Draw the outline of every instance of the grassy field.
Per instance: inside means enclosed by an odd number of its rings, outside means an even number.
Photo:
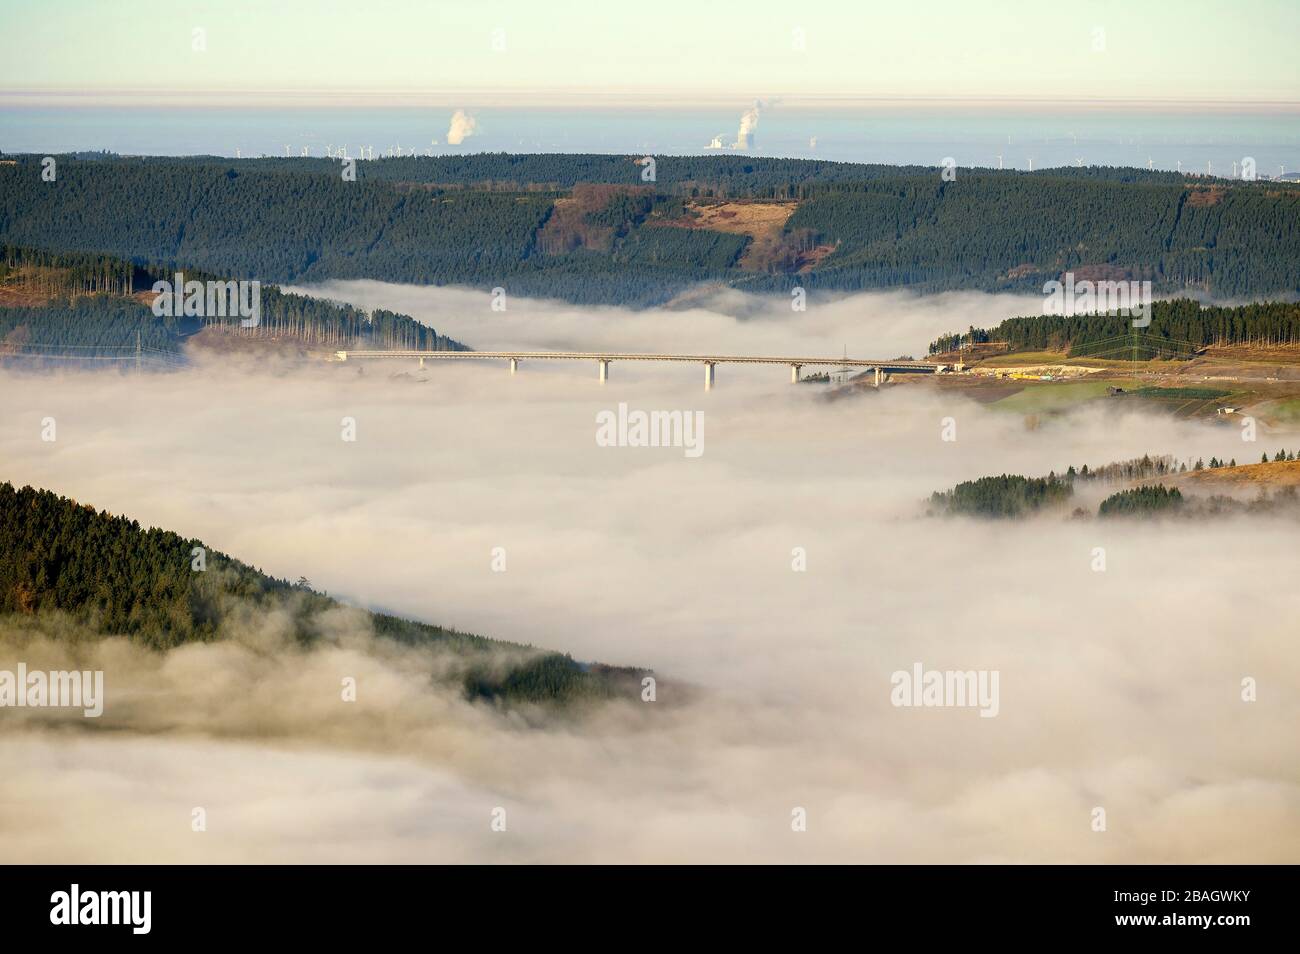
[[[978,363],[981,367],[1012,367],[1042,365],[1055,365],[1067,363],[1065,352],[1041,351],[1043,352],[1017,352],[980,359]]]
[[[1107,394],[1108,382],[1102,381],[1028,383],[1022,391],[993,403],[992,407],[1017,413],[1047,412],[1066,409]]]
[[[1189,362],[1163,359],[1133,362],[1127,359],[1092,356],[1067,357],[1064,351],[1022,351],[982,358],[972,364],[985,368],[1006,368],[1047,365],[1075,366],[1155,373],[1166,373],[1177,372],[1187,367]]]
[[[1286,424],[1300,424],[1300,398],[1290,398],[1271,402],[1264,406],[1263,410],[1269,417]]]

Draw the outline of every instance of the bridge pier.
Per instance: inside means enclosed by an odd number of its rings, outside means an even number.
[[[599,359],[599,380],[602,385],[607,382],[609,375],[609,365],[610,363],[608,359]]]
[[[791,384],[797,384],[800,380],[801,365],[795,364],[791,364]]]
[[[876,388],[880,387],[882,379],[882,373],[880,367],[876,367],[874,370],[874,382],[873,386]]]
[[[709,362],[705,364],[704,390],[708,392],[712,390],[715,384],[715,375],[716,363]]]
[[[518,358],[510,358],[509,372],[511,375],[515,375],[517,371],[518,363]]]
[[[422,369],[425,367],[425,358],[420,356],[419,361],[419,368]]]

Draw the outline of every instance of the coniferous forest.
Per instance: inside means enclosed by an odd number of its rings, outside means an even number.
[[[39,156],[22,156],[0,169],[0,241],[34,247],[104,253],[135,261],[181,263],[223,276],[283,283],[360,278],[433,285],[458,284],[585,302],[657,305],[700,280],[765,292],[787,292],[795,283],[810,290],[845,291],[873,288],[1036,290],[1069,269],[1151,282],[1157,294],[1194,289],[1217,297],[1263,296],[1300,291],[1300,191],[1288,183],[1206,180],[1128,169],[1053,169],[1032,173],[963,169],[948,183],[932,169],[729,156],[657,157],[653,183],[641,180],[642,167],[633,156],[491,154],[459,157],[381,159],[356,163],[355,181],[343,180],[340,162],[322,159],[59,157],[57,181],[41,182]],[[756,237],[703,227],[686,206],[721,201],[790,203],[789,218],[770,238],[777,251],[757,263],[743,256]],[[572,210],[575,191],[591,184],[614,185],[604,207]],[[556,241],[556,223],[572,232],[575,217],[578,232],[604,236],[596,243]],[[815,261],[799,253],[822,248]]]
[[[191,539],[92,508],[52,492],[0,482],[0,614],[35,620],[61,615],[93,628],[97,636],[121,636],[157,650],[226,637],[225,624],[250,610],[281,612],[289,618],[298,642],[307,647],[321,639],[318,617],[340,604],[301,581],[296,584],[274,578]],[[463,658],[459,672],[465,694],[473,698],[498,698],[504,701],[561,702],[610,697],[622,683],[637,684],[640,674],[633,670],[581,665],[567,656],[493,640],[383,614],[364,613],[377,636],[410,645],[456,653]]]
[[[1232,307],[1203,305],[1190,299],[1160,300],[1152,303],[1150,326],[1135,330],[1131,315],[1049,315],[1010,318],[991,329],[970,328],[967,332],[944,335],[930,344],[930,354],[950,352],[972,343],[1007,342],[1013,351],[1066,350],[1069,356],[1128,357],[1135,346],[1139,357],[1191,357],[1196,349],[1212,346],[1241,345],[1267,347],[1300,345],[1300,302],[1265,302]]]
[[[991,476],[961,483],[949,491],[933,493],[930,502],[932,512],[947,515],[964,515],[995,518],[1021,517],[1067,500],[1073,492],[1072,483],[1055,477],[1039,478],[1005,474],[998,476]]]
[[[378,308],[368,313],[350,305],[286,293],[270,283],[260,286],[260,316],[256,327],[242,327],[240,315],[198,317],[156,316],[151,308],[155,281],[174,283],[177,270],[188,280],[225,282],[226,278],[171,264],[142,264],[99,253],[59,252],[0,245],[0,287],[29,303],[0,308],[0,358],[7,352],[129,359],[138,346],[146,355],[178,355],[184,338],[210,324],[243,337],[269,338],[290,337],[317,346],[340,348],[370,347],[387,349],[462,350],[466,347],[407,316]]]
[[[926,505],[929,516],[992,518],[1024,518],[1065,505],[1080,487],[1096,484],[1141,481],[1223,468],[1237,468],[1237,461],[1214,458],[1179,462],[1171,455],[1150,455],[1096,466],[1068,467],[1064,473],[1037,477],[1009,474],[983,477],[959,483],[950,490],[933,492]],[[1174,515],[1191,519],[1242,514],[1280,515],[1300,519],[1300,489],[1285,484],[1271,494],[1263,490],[1249,502],[1227,494],[1185,497],[1178,488],[1156,483],[1127,487],[1105,497],[1096,514],[1101,517],[1144,517]],[[1296,462],[1298,453],[1283,449],[1275,452],[1272,463]],[[1074,508],[1073,517],[1089,516],[1083,508]],[[1271,463],[1267,452],[1260,463]]]

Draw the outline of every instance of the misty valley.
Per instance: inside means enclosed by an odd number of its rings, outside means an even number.
[[[960,864],[1173,865],[1294,863],[1300,791],[1293,592],[1300,530],[1300,200],[1293,178],[1077,163],[1033,170],[941,159],[923,165],[759,153],[770,101],[693,156],[644,151],[547,153],[463,150],[488,127],[457,108],[445,143],[424,148],[282,143],[272,154],[135,155],[90,148],[0,155],[0,859],[17,864]]]

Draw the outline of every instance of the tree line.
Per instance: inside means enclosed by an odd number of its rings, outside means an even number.
[[[1012,317],[990,329],[970,328],[967,332],[942,335],[928,346],[931,354],[955,351],[972,344],[1006,342],[1013,351],[1064,350],[1070,357],[1095,356],[1127,359],[1136,349],[1139,359],[1192,356],[1195,349],[1213,346],[1240,345],[1267,347],[1300,345],[1300,302],[1270,302],[1233,306],[1207,306],[1190,299],[1158,300],[1151,305],[1151,325],[1142,329],[1133,328],[1133,317],[1116,314],[1052,315]]]
[[[991,518],[1017,518],[1036,512],[1069,499],[1074,490],[1071,483],[1054,475],[1044,478],[1036,478],[1019,475],[1002,474],[960,483],[948,491],[934,493],[930,499],[930,513],[940,515],[964,515]]]

